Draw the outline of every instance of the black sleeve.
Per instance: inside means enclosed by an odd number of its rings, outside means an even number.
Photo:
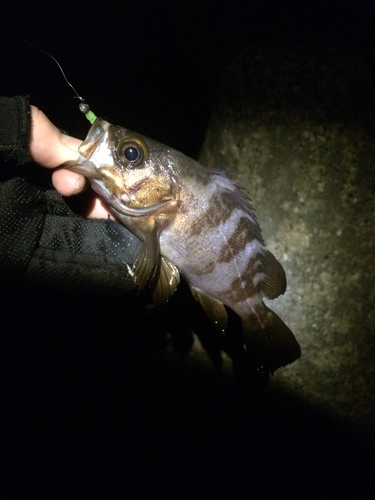
[[[76,291],[95,293],[118,294],[133,287],[133,280],[129,270],[141,244],[139,240],[123,226],[110,220],[87,220],[75,214],[68,206],[62,196],[51,187],[40,182],[32,177],[32,173],[40,171],[49,174],[49,172],[29,164],[25,169],[14,167],[15,176],[0,183],[0,289],[23,285],[45,289],[49,287],[69,292]],[[0,132],[0,155],[2,162],[0,168],[28,160],[29,105],[27,99],[15,97],[13,101],[9,98],[0,98],[1,119]],[[20,175],[27,170],[28,174]]]
[[[30,161],[30,157],[28,147],[28,143],[30,131],[30,108],[28,98],[24,96],[17,96],[13,98],[0,97],[0,156],[2,160],[20,165]]]

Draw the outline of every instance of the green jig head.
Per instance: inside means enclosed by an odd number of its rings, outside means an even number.
[[[93,124],[97,117],[96,116],[90,109],[89,105],[86,103],[82,97],[78,96],[81,100],[80,104],[79,105],[79,110],[83,113],[84,113],[86,117],[91,124]]]

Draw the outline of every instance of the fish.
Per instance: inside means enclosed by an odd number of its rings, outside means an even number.
[[[227,307],[234,311],[242,321],[244,347],[253,363],[273,373],[277,369],[293,362],[301,356],[301,348],[295,336],[278,315],[265,305],[263,298],[274,299],[286,291],[286,277],[282,265],[266,247],[254,209],[246,192],[225,171],[206,167],[180,152],[121,126],[114,125],[101,118],[96,118],[78,152],[80,157],[62,166],[88,178],[94,191],[105,201],[116,219],[144,242],[133,264],[134,283],[139,292],[150,285],[154,303],[158,306],[166,302],[175,291],[182,275],[187,282],[194,298],[199,302],[218,331],[224,332],[228,323]]]

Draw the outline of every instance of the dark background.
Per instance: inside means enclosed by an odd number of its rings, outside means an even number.
[[[20,1],[8,2],[3,0],[1,20],[1,90],[3,94],[30,93],[31,101],[65,129],[82,137],[86,136],[87,124],[76,111],[77,102],[54,62],[44,54],[18,40],[25,39],[42,47],[59,61],[72,84],[91,106],[96,114],[152,137],[194,156],[198,154],[216,94],[226,67],[251,41],[266,40],[272,45],[291,36],[297,44],[300,38],[338,38],[353,42],[374,61],[374,1],[368,1],[217,1],[152,1],[66,2]]]
[[[158,349],[164,345],[164,322],[176,303],[168,304],[160,325],[144,317],[144,303],[126,296],[115,298],[70,296],[21,290],[11,303],[3,301],[2,316],[7,327],[1,338],[0,498],[210,498],[335,498],[374,499],[374,437],[348,423],[324,414],[279,389],[250,390],[185,357],[171,356]],[[260,39],[276,45],[281,39],[336,38],[352,42],[374,67],[375,10],[374,1],[273,1],[160,2],[156,1],[50,2],[13,0],[0,2],[0,91],[2,95],[29,94],[31,102],[41,108],[54,123],[82,139],[89,127],[55,63],[43,53],[19,41],[25,38],[57,57],[68,78],[97,114],[197,157],[225,68],[250,43]],[[188,317],[198,312],[177,297],[176,309]]]

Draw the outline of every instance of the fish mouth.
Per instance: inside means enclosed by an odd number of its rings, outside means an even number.
[[[90,180],[92,189],[116,212],[128,216],[147,216],[153,214],[170,203],[170,200],[154,204],[139,208],[130,207],[128,204],[131,200],[130,196],[126,193],[118,197],[109,190],[101,180],[92,178]]]
[[[96,150],[102,141],[106,141],[106,136],[111,125],[110,123],[105,120],[101,118],[96,118],[96,119],[90,128],[87,135],[85,139],[81,144],[79,148],[79,152],[85,159],[89,160]]]
[[[94,154],[107,139],[108,131],[110,127],[110,123],[101,118],[97,118],[90,128],[88,133],[85,139],[78,148],[79,156],[76,160],[65,162],[61,167],[82,175],[89,179],[101,179],[101,175],[98,169],[101,165],[96,159]]]

